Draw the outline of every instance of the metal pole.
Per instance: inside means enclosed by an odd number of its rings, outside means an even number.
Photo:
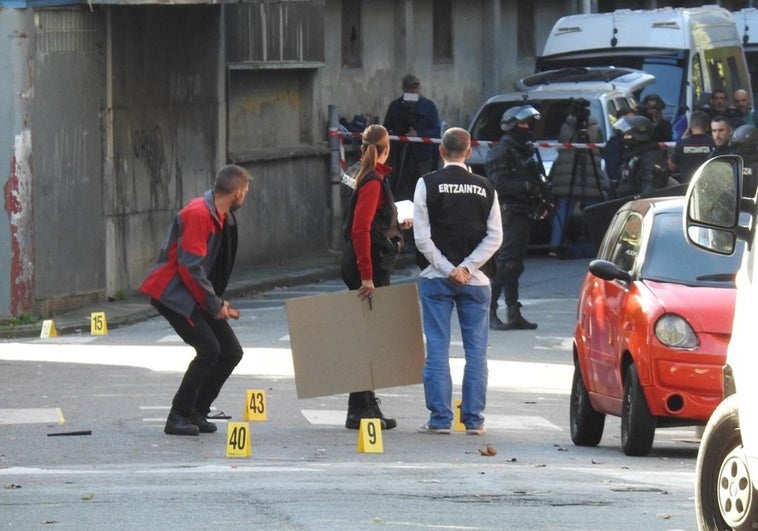
[[[328,144],[330,151],[330,172],[331,194],[331,215],[330,248],[338,251],[342,250],[343,244],[343,240],[341,235],[342,215],[342,210],[340,190],[341,182],[340,151],[339,149],[341,140],[339,133],[339,122],[337,110],[335,105],[331,104],[328,107]]]

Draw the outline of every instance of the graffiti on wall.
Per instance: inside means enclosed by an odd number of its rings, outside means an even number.
[[[136,163],[140,163],[145,169],[148,175],[150,194],[151,208],[165,207],[169,202],[168,179],[169,175],[164,137],[161,127],[157,125],[144,129],[134,129],[132,136],[133,156]]]

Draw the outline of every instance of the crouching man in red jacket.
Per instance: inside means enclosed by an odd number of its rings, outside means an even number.
[[[163,431],[168,435],[193,435],[215,432],[218,427],[205,419],[212,403],[242,357],[243,351],[235,334],[228,322],[234,311],[222,297],[232,272],[237,246],[237,228],[234,213],[243,204],[252,179],[246,170],[236,165],[227,165],[218,172],[213,189],[190,201],[175,217],[156,263],[140,286],[140,291],[151,297],[151,303],[184,341],[195,349],[196,356],[189,364],[175,397]]]

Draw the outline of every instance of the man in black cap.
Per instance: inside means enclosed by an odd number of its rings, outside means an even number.
[[[437,108],[433,101],[421,95],[419,78],[411,73],[402,79],[402,96],[392,101],[388,108],[384,122],[385,127],[391,135],[407,136],[439,139],[441,134],[441,126]],[[438,158],[438,147],[431,143],[393,141],[390,164],[393,169],[391,185],[396,199],[412,199],[417,179],[421,176],[436,169]]]

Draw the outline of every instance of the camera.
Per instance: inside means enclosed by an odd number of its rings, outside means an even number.
[[[590,102],[583,98],[572,99],[571,114],[576,117],[577,121],[576,129],[579,130],[586,129],[588,120],[590,115]]]
[[[416,104],[418,100],[418,94],[408,93],[404,93],[400,112],[398,118],[398,125],[399,129],[398,134],[405,135],[412,129],[414,129],[421,116],[416,110]],[[405,96],[411,96],[408,98]]]

